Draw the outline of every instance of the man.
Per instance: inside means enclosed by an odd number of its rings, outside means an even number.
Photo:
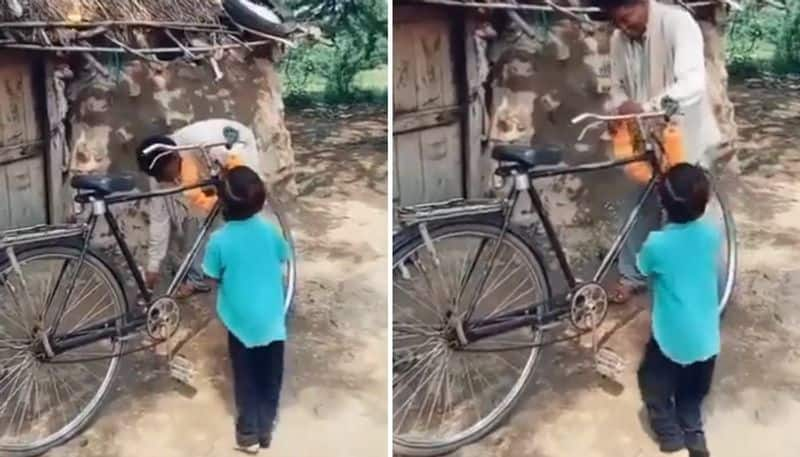
[[[610,48],[612,86],[610,103],[614,111],[622,115],[659,110],[663,99],[667,97],[679,103],[681,114],[677,119],[684,141],[684,149],[689,162],[708,168],[722,137],[713,113],[707,91],[703,37],[699,26],[689,12],[677,6],[667,5],[651,0],[595,0],[595,4],[607,14],[616,29],[611,37]],[[633,295],[644,290],[645,280],[635,267],[635,257],[649,232],[659,226],[661,217],[658,203],[654,196],[652,201],[646,202],[640,221],[634,228],[619,260],[620,281],[611,296],[611,302],[626,303]],[[632,208],[638,195],[634,191],[632,200],[625,202],[626,209]]]
[[[227,141],[227,135],[235,131],[241,144],[237,144],[230,150],[222,146],[209,149],[210,155],[227,168],[237,165],[245,165],[260,173],[261,168],[254,133],[241,123],[224,119],[210,119],[191,124],[169,135],[154,136],[143,140],[137,151],[137,159],[140,169],[151,177],[151,188],[169,188],[194,184],[208,177],[209,170],[200,150],[190,150],[178,152],[168,152],[154,145],[182,145],[219,143]],[[213,207],[217,199],[213,192],[201,189],[195,189],[176,196],[153,198],[149,200],[149,213],[150,221],[148,251],[148,260],[145,277],[148,288],[153,289],[158,282],[162,263],[168,254],[171,232],[174,229],[180,241],[172,266],[177,268],[181,258],[188,252],[198,233],[203,219]],[[211,289],[204,279],[201,267],[204,250],[204,244],[196,256],[184,282],[177,292],[177,298],[185,298],[194,294],[207,292]]]

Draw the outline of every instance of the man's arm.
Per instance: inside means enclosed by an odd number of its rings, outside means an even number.
[[[704,51],[704,42],[701,29],[692,16],[684,11],[675,15],[674,26],[670,32],[673,38],[674,54],[674,66],[675,82],[669,86],[660,94],[652,100],[644,107],[645,111],[656,110],[660,109],[662,98],[668,97],[677,102],[682,107],[694,105],[700,101],[706,89],[706,75]]]
[[[616,112],[620,106],[630,98],[626,87],[625,59],[624,54],[623,45],[619,31],[615,31],[612,35],[610,42],[610,73],[611,85],[609,95],[609,99],[610,111]]]
[[[216,196],[212,195],[206,195],[203,188],[195,188],[184,192],[190,204],[201,209],[205,213],[210,212],[216,202]],[[185,156],[181,168],[181,183],[184,185],[191,185],[200,182],[201,178],[199,169],[196,162],[197,158],[190,156]]]

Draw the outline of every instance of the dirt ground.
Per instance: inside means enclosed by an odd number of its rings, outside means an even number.
[[[375,457],[387,453],[387,240],[387,138],[385,114],[360,108],[347,111],[310,111],[288,115],[298,163],[298,185],[301,195],[287,205],[297,249],[299,287],[291,323],[286,358],[287,368],[278,425],[272,448],[262,455],[294,457],[310,456]],[[199,372],[195,391],[183,388],[168,377],[164,365],[150,353],[131,356],[116,383],[116,391],[91,426],[81,436],[47,454],[51,457],[222,457],[243,455],[233,450],[233,408],[226,333],[214,316],[212,296],[190,302],[182,335],[193,335],[180,352],[195,362]]]
[[[706,406],[707,434],[712,455],[726,457],[796,457],[800,444],[796,424],[800,422],[800,335],[800,270],[795,257],[800,239],[800,141],[794,133],[800,126],[800,98],[788,96],[786,87],[754,88],[739,84],[732,88],[741,133],[740,177],[725,177],[725,189],[737,223],[740,260],[736,294],[723,323],[723,344],[712,392]],[[635,377],[641,350],[649,334],[648,313],[640,313],[631,325],[613,335],[609,345],[626,355],[630,363],[624,375],[624,387],[615,391],[602,385],[592,370],[586,351],[567,344],[548,350],[539,369],[538,378],[506,424],[479,443],[464,448],[454,454],[460,457],[653,457],[661,455],[642,424],[642,412]],[[611,315],[618,317],[627,311],[615,310]]]

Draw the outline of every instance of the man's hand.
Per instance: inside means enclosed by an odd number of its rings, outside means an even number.
[[[635,102],[629,100],[623,103],[617,110],[619,115],[631,115],[643,113],[644,111],[641,105]]]
[[[159,278],[159,273],[157,272],[151,272],[147,271],[145,275],[145,282],[148,289],[152,291],[154,289],[158,282]]]

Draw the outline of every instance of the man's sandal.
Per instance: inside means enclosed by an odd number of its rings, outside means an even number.
[[[197,294],[207,293],[212,289],[206,285],[198,285],[188,282],[181,285],[178,289],[175,294],[175,299],[185,299]]]
[[[644,286],[627,284],[621,281],[618,281],[609,297],[609,302],[613,304],[624,304],[631,300],[634,296],[644,292],[646,288]]]

